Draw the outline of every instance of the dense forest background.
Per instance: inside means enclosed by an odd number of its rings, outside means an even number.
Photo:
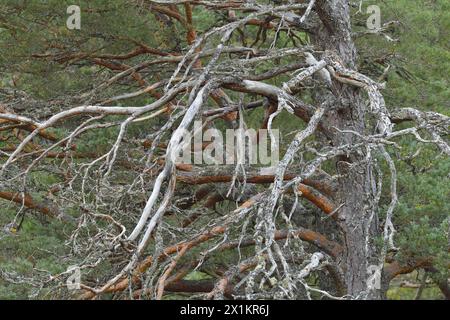
[[[174,19],[168,28],[163,16],[159,16],[137,1],[68,1],[2,0],[0,4],[0,104],[13,101],[19,111],[45,119],[58,110],[83,103],[83,93],[88,92],[126,65],[136,65],[146,60],[146,55],[117,60],[115,67],[93,62],[102,60],[102,55],[123,55],[129,52],[131,47],[142,44],[164,52],[176,52],[188,46],[179,22]],[[354,32],[359,55],[358,68],[362,73],[384,78],[387,85],[383,93],[388,106],[397,108],[414,107],[424,111],[434,111],[450,116],[450,2],[446,0],[387,0],[383,1],[364,1],[359,13],[358,3],[352,8]],[[391,150],[397,157],[399,203],[395,210],[394,221],[397,231],[395,239],[400,259],[435,257],[433,272],[420,269],[397,278],[392,282],[387,294],[389,299],[443,299],[443,294],[432,279],[444,280],[448,278],[448,263],[450,196],[450,162],[448,157],[436,155],[435,147],[405,137],[402,150]],[[20,204],[0,198],[0,299],[60,298],[59,289],[44,285],[41,289],[43,275],[62,273],[73,263],[74,255],[66,241],[78,224],[72,219],[54,219],[37,208],[24,208],[17,217]],[[36,202],[51,209],[58,204],[49,190],[60,182],[58,174],[51,171],[60,166],[60,159],[49,159],[45,170],[31,172],[28,182],[33,189],[32,196]],[[77,144],[77,151],[83,153],[107,151],[116,138],[118,127],[105,130],[88,132]],[[380,5],[382,22],[399,21],[388,26],[389,37],[365,34],[367,14],[365,8],[370,4]],[[199,35],[221,19],[222,12],[207,11],[195,5],[193,15]],[[66,26],[66,7],[77,3],[82,9],[82,30],[68,30]],[[95,101],[130,91],[136,84],[132,81],[117,84],[95,93]],[[301,123],[283,112],[274,124],[286,134],[296,129]],[[149,122],[134,124],[130,130],[138,137],[145,139],[147,127],[163,124],[167,119],[163,117]],[[256,128],[263,115],[259,109],[245,115],[247,124]],[[154,101],[152,96],[143,95],[126,101],[126,105],[144,105]],[[189,274],[184,278],[190,280],[207,279],[211,276],[206,268]],[[274,35],[269,32],[261,36],[258,45],[262,49],[271,47]],[[0,130],[0,150],[7,152],[11,146],[6,132]],[[88,277],[93,281],[110,267],[106,264]],[[79,215],[76,205],[67,207],[65,215],[72,217]],[[233,253],[222,254],[217,264],[226,264]],[[258,26],[246,26],[246,33],[257,35]],[[49,130],[49,134],[57,136],[65,133],[63,128]],[[282,34],[278,46],[293,45]],[[158,80],[159,74],[144,74],[152,82]],[[310,39],[301,36],[296,40],[306,45]],[[384,207],[389,206],[389,198],[384,196],[381,200]],[[215,207],[217,211],[228,210],[226,204]],[[87,59],[84,53],[88,53],[98,58]],[[173,293],[167,299],[181,297]],[[35,273],[45,269],[38,278]],[[240,42],[237,36],[231,41]],[[72,127],[69,120],[67,130]]]

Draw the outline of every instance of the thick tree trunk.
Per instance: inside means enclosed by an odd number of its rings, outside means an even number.
[[[375,185],[370,165],[362,162],[365,158],[366,154],[354,152],[336,160],[336,170],[340,177],[338,181],[339,189],[335,202],[343,205],[339,212],[338,224],[343,234],[344,251],[339,262],[347,289],[347,294],[359,299],[378,299],[382,296],[377,292],[367,292],[368,268],[370,264],[376,264],[375,249],[373,242],[377,232],[375,227],[376,217],[374,217],[372,225],[368,228],[370,217],[374,209],[372,200],[376,191],[373,186]],[[352,145],[356,142],[355,134],[340,133],[334,129],[351,130],[363,134],[367,130],[364,119],[365,107],[361,90],[335,82],[333,93],[328,90],[316,96],[316,103],[321,103],[328,99],[332,101],[331,108],[324,121],[324,125],[328,126],[328,131],[336,133],[329,137],[333,146]],[[351,30],[349,4],[347,0],[325,0],[317,2],[317,12],[324,25],[316,33],[314,39],[315,44],[325,50],[332,51],[337,54],[343,64],[349,68],[355,69],[356,63],[356,50],[351,37]],[[367,238],[371,241],[366,246]]]

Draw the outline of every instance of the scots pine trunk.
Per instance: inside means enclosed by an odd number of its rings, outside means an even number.
[[[379,292],[367,292],[368,270],[369,265],[377,263],[374,241],[377,235],[376,220],[376,210],[373,201],[376,191],[371,162],[365,162],[366,154],[356,151],[340,157],[335,162],[336,170],[339,177],[338,182],[339,188],[335,200],[337,204],[342,206],[339,212],[338,224],[343,236],[344,250],[339,262],[348,294],[361,299],[369,298],[373,299],[382,298]],[[327,126],[326,131],[331,133],[328,139],[333,146],[353,145],[356,141],[355,134],[341,132],[348,130],[363,134],[373,130],[367,127],[365,121],[366,109],[362,90],[353,86],[346,85],[334,81],[332,90],[325,90],[317,94],[315,98],[318,104],[328,100],[331,108],[323,122]],[[320,29],[316,30],[313,42],[324,50],[332,52],[347,68],[356,69],[357,52],[351,36],[350,8],[348,0],[321,0],[316,7],[321,20]]]

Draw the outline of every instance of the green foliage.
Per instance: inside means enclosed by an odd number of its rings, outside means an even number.
[[[398,42],[389,42],[381,36],[372,36],[360,39],[359,46],[361,55],[367,57],[369,61],[376,58],[383,63],[383,68],[378,69],[378,75],[382,73],[387,64],[391,64],[392,68],[387,80],[387,88],[383,93],[387,103],[391,108],[412,107],[424,110],[440,112],[450,116],[450,88],[449,84],[450,64],[449,36],[450,24],[450,3],[446,0],[427,1],[419,0],[390,0],[375,2],[381,9],[382,24],[389,21],[399,21],[401,26],[395,27],[392,37],[399,40]]]
[[[65,245],[67,225],[55,219],[49,219],[48,221],[43,217],[31,215],[29,211],[23,223],[17,233],[5,237],[2,232],[0,256],[0,270],[7,273],[11,273],[17,283],[11,283],[6,281],[0,276],[0,297],[3,299],[27,299],[34,290],[29,285],[21,283],[21,279],[36,276],[35,269],[44,270],[56,274],[66,270],[68,262],[61,261],[61,256],[67,254]],[[13,220],[14,216],[14,211],[1,207],[0,224],[2,227]]]
[[[388,290],[387,294],[387,298],[391,300],[411,300],[415,299],[417,288],[392,287]],[[424,288],[421,298],[423,300],[434,300],[441,296],[440,290],[436,287],[432,287],[428,288]]]
[[[169,36],[177,31],[165,28],[150,14],[142,14],[138,7],[130,6],[127,1],[119,0],[106,2],[102,0],[62,1],[58,0],[38,1],[23,1],[7,0],[0,3],[0,21],[7,20],[6,24],[0,24],[1,35],[0,40],[0,68],[11,74],[16,73],[21,75],[17,82],[17,87],[44,99],[48,99],[75,94],[93,85],[102,73],[102,67],[86,65],[78,59],[61,64],[67,56],[58,57],[63,60],[56,63],[45,57],[55,55],[60,50],[66,50],[75,54],[98,56],[105,54],[118,55],[128,53],[140,43],[144,43],[157,49],[170,51],[179,45],[176,37]],[[66,21],[69,16],[66,12],[67,6],[76,4],[81,7],[81,30],[69,30],[66,26]],[[34,59],[26,58],[34,55]]]
[[[360,55],[360,69],[374,78],[381,76],[387,66],[391,67],[386,79],[386,88],[383,92],[388,108],[393,109],[412,107],[425,111],[436,111],[450,116],[450,86],[449,82],[450,66],[449,34],[450,26],[450,3],[445,0],[428,1],[414,0],[376,1],[380,7],[382,22],[399,21],[400,25],[394,27],[389,34],[399,41],[389,42],[384,37],[373,35],[359,38],[357,42]],[[396,161],[398,176],[398,190],[399,202],[394,213],[394,221],[397,231],[395,239],[397,245],[401,248],[399,258],[406,262],[415,259],[431,257],[434,263],[439,266],[439,277],[443,278],[448,277],[448,240],[450,208],[448,201],[450,197],[450,159],[444,155],[439,156],[439,152],[436,147],[420,143],[411,137],[405,137],[397,142],[403,149],[391,151],[403,161]],[[389,172],[383,163],[386,174],[384,178],[385,185],[382,200],[383,209],[381,215],[385,213],[390,200],[389,194]],[[393,299],[404,298],[411,298],[411,289],[395,288],[390,290],[388,296]],[[366,14],[359,25],[364,32]],[[413,156],[419,148],[420,154]]]

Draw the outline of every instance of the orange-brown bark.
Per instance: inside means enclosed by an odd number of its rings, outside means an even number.
[[[23,205],[28,208],[36,210],[46,215],[54,217],[58,215],[58,213],[53,209],[48,206],[38,202],[31,197],[30,195],[26,194],[23,196],[19,193],[16,192],[0,191],[0,198],[14,202],[20,205],[24,204]]]

